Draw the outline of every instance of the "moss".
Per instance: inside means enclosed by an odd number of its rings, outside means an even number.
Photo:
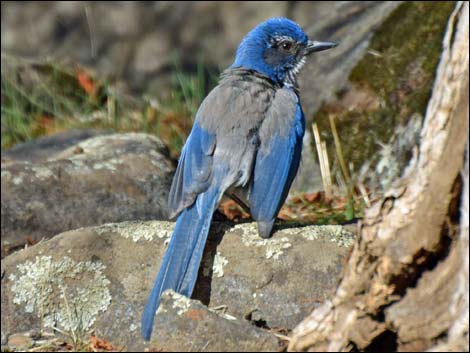
[[[330,158],[335,154],[328,115],[333,114],[342,144],[344,156],[348,162],[352,162],[356,171],[377,152],[379,143],[387,143],[393,137],[398,124],[406,125],[412,115],[417,113],[423,116],[431,93],[434,78],[442,47],[442,40],[448,19],[456,2],[405,2],[396,9],[373,35],[367,52],[351,73],[349,79],[353,87],[347,92],[337,92],[337,100],[322,107],[315,118],[323,137],[328,145]],[[369,99],[377,103],[365,107],[361,101],[351,107],[351,97],[364,101],[360,93],[368,92]]]

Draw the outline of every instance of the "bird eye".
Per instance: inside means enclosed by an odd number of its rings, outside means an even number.
[[[283,50],[289,51],[291,49],[292,45],[290,42],[282,42],[281,45],[280,45]]]

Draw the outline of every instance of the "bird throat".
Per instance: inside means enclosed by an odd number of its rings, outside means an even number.
[[[300,71],[304,64],[305,64],[306,60],[305,56],[304,55],[295,65],[295,66],[288,70],[284,79],[284,85],[285,85],[292,88],[296,91],[298,92],[299,88],[297,80],[297,77]]]

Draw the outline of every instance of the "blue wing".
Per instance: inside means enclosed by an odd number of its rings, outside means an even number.
[[[280,118],[284,124],[282,129],[287,129],[287,132],[279,130],[273,129],[264,136],[266,146],[260,148],[257,155],[252,179],[249,197],[251,212],[253,217],[258,223],[258,230],[261,237],[269,237],[276,217],[286,198],[293,180],[296,175],[300,162],[302,147],[302,142],[305,129],[305,123],[303,113],[299,102],[295,101],[295,109],[289,109],[288,106],[278,110],[271,124],[279,125]],[[279,116],[283,114],[290,114],[290,116]]]
[[[183,149],[172,184],[169,195],[169,203],[170,219],[179,214],[183,209],[188,207],[193,204],[198,194],[208,189],[211,180],[212,164],[212,157],[215,146],[215,135],[202,128],[197,121],[196,121]]]

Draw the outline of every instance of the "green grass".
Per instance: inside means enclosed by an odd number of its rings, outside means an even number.
[[[23,62],[11,64],[9,58],[2,58],[2,68],[5,60],[9,69],[2,70],[1,79],[1,147],[2,151],[22,142],[38,137],[73,128],[93,128],[124,132],[134,131],[145,132],[159,136],[168,147],[173,157],[177,157],[191,128],[194,116],[200,104],[207,93],[216,83],[217,75],[208,75],[202,63],[198,63],[196,72],[192,74],[184,73],[179,61],[175,60],[171,92],[168,97],[159,102],[151,94],[144,96],[149,98],[134,98],[118,93],[111,83],[98,78],[78,67],[60,63],[37,63]],[[92,83],[88,88],[78,78],[80,75]]]
[[[5,74],[2,70],[1,79],[2,98],[1,111],[1,130],[2,150],[20,142],[25,141],[45,133],[44,129],[52,117],[59,123],[63,122],[75,112],[90,113],[95,107],[73,78],[72,74],[63,70],[58,66],[53,66],[38,64],[30,65],[35,76],[26,78],[26,68],[22,66],[15,66]]]
[[[156,112],[149,111],[150,115],[157,112],[157,116],[154,119],[156,123],[156,133],[169,147],[172,154],[178,156],[191,129],[194,118],[201,103],[205,97],[216,84],[218,80],[219,73],[208,72],[199,59],[195,73],[190,75],[185,72],[179,59],[175,57],[173,71],[173,78],[172,89],[169,97],[163,100]]]

